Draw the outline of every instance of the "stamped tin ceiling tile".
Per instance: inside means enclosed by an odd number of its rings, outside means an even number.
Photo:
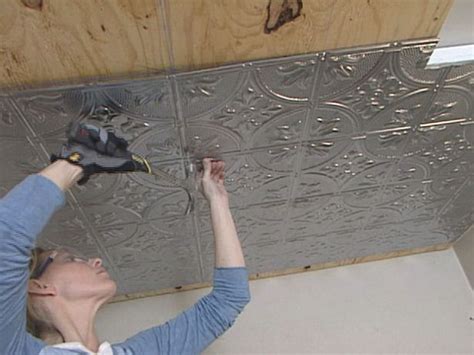
[[[155,217],[150,209],[164,196],[174,193],[179,193],[180,199],[186,194],[181,195],[182,190],[159,178],[147,174],[143,172],[139,172],[129,174],[125,176],[117,174],[108,174],[93,176],[85,186],[76,185],[71,190],[82,205],[98,204],[108,204],[120,207],[132,211],[138,218]],[[152,164],[153,168],[159,169],[180,179],[184,179],[183,165],[182,161],[169,161]],[[187,197],[182,202],[186,205]]]
[[[312,111],[309,117],[309,130],[307,134],[304,138],[306,140],[319,140],[336,138],[341,137],[350,137],[356,135],[356,132],[360,132],[358,127],[357,129],[358,121],[353,112],[342,107],[320,104],[319,107]]]
[[[254,151],[244,154],[224,154],[221,158],[225,160],[226,168],[226,176],[225,180],[226,188],[230,196],[230,202],[232,206],[244,206],[253,204],[269,202],[277,200],[287,200],[289,197],[289,191],[292,181],[294,166],[290,166],[290,161],[286,162],[288,165],[287,171],[278,171],[273,168],[277,164],[268,164],[268,151]],[[284,167],[280,164],[280,170]]]
[[[288,264],[287,259],[280,256],[285,255],[290,255],[291,249],[284,244],[269,243],[267,244],[257,245],[247,248],[244,247],[249,261],[246,265],[249,273],[258,275],[262,273],[274,273],[288,269]]]
[[[179,130],[177,126],[171,124],[163,127],[159,126],[151,126],[151,129],[144,132],[140,132],[139,137],[132,142],[129,146],[129,150],[146,158],[151,164],[153,166],[163,161],[174,160],[182,158],[183,147],[181,142]],[[120,136],[124,136],[120,130],[115,133]]]
[[[265,89],[264,85],[260,83],[257,75],[252,71],[247,71],[242,74],[242,81],[230,97],[222,97],[223,102],[212,107],[204,113],[200,114],[200,103],[190,105],[189,100],[181,100],[183,106],[187,107],[186,111],[192,112],[194,105],[198,105],[195,113],[186,119],[187,140],[190,152],[199,155],[206,149],[218,153],[264,146],[270,146],[290,142],[300,141],[306,118],[307,111],[305,102],[287,100],[281,96],[275,96]],[[178,77],[178,86],[180,82]]]
[[[128,238],[113,246],[106,248],[120,275],[122,283],[119,287],[122,292],[142,292],[201,282],[199,262],[194,235],[190,233],[183,233],[178,236],[159,232],[148,223],[144,223],[129,228],[130,234]]]
[[[176,260],[163,260],[162,263],[156,261],[147,263],[137,263],[128,265],[125,267],[118,267],[118,272],[121,276],[121,280],[117,286],[117,295],[142,293],[152,291],[173,288],[179,290],[182,286],[192,284],[201,283],[202,279],[199,273],[199,269],[194,262],[188,259],[182,263],[180,269],[175,267]]]
[[[380,194],[382,190],[382,187],[378,186],[371,187],[353,190],[348,191],[344,191],[341,195],[345,204],[349,206],[359,208],[359,207],[364,208],[370,208],[377,204],[380,198]]]
[[[441,212],[444,207],[452,198],[452,194],[460,188],[466,179],[456,180],[447,179],[444,183],[440,182],[434,183],[429,181],[411,181],[395,183],[387,185],[382,192],[376,206],[365,223],[369,226],[398,222],[414,219],[435,219]]]
[[[429,166],[415,159],[410,158],[406,158],[400,160],[395,166],[387,183],[401,183],[413,181],[421,182],[424,179],[428,178],[430,174]]]
[[[30,174],[35,173],[40,169],[45,166],[45,162],[38,148],[38,146],[31,138],[31,132],[26,128],[11,101],[6,97],[0,97],[0,150],[1,152],[0,163],[2,167],[0,171],[0,197],[7,193],[10,189]]]
[[[38,246],[48,249],[63,246],[67,246],[79,250],[89,256],[99,256],[99,247],[90,229],[86,220],[78,209],[69,200],[65,207],[56,212],[50,221],[40,235],[38,241]]]
[[[303,146],[301,173],[298,186],[294,193],[294,197],[303,197],[307,195],[323,194],[375,186],[382,185],[393,164],[390,159],[380,158],[368,153],[361,142],[348,139],[332,139],[334,140],[306,142]]]
[[[250,274],[256,274],[281,271],[287,268],[287,257],[291,255],[291,249],[284,243],[278,241],[272,241],[249,246],[245,245],[242,246],[247,268]]]
[[[26,138],[26,136],[31,136],[31,132],[28,131],[25,127],[20,116],[18,114],[14,108],[11,102],[12,101],[5,97],[0,97],[0,138],[8,137],[15,138]]]
[[[312,55],[300,56],[296,59],[286,59],[272,60],[264,62],[258,62],[254,64],[257,79],[262,87],[275,96],[287,101],[300,102],[310,101],[311,97],[311,92],[317,68],[321,63],[319,59],[322,56],[319,54]]]
[[[127,264],[148,263],[169,260],[175,258],[177,262],[182,261],[186,264],[185,260],[189,257],[188,261],[197,260],[197,252],[194,234],[190,231],[183,230],[175,233],[166,233],[158,230],[148,223],[128,225],[129,236],[125,239],[119,240],[113,245],[109,245],[107,249],[115,265],[119,268],[125,268]]]
[[[354,116],[358,125],[357,128],[362,132],[387,128],[399,127],[400,123],[391,119],[390,110],[388,113],[386,109],[395,106],[398,101],[409,94],[412,91],[390,73],[389,69],[382,69],[384,70],[374,72],[372,77],[364,79],[359,85],[349,91],[342,93],[338,96],[331,99],[322,101],[325,105],[338,107]]]
[[[74,88],[59,90],[30,91],[17,94],[13,97],[28,123],[37,135],[44,138],[62,138],[68,124],[72,121],[81,121],[88,120],[116,133],[131,142],[140,135],[150,130],[151,126],[160,124],[169,126],[175,123],[174,115],[170,101],[170,93],[169,82],[163,78],[149,81],[136,82],[93,88]]]
[[[378,68],[379,62],[386,60],[382,49],[367,51],[342,52],[340,51],[320,56],[320,60],[323,62],[318,83],[318,93],[321,102],[329,101],[330,102],[336,101],[335,98],[348,97],[354,94],[359,96],[352,98],[358,102],[362,101],[371,94],[367,90],[371,90],[379,84],[376,83],[363,88],[359,86],[368,81],[368,78],[372,77]]]
[[[88,213],[92,225],[98,227],[137,222],[159,218],[165,218],[179,216],[184,216],[188,202],[187,194],[181,189],[171,188],[153,189],[140,184],[133,180],[128,178],[121,178],[113,188],[101,196],[96,196],[95,200],[91,198],[85,199],[77,198]]]
[[[220,110],[224,107],[226,102],[231,100],[237,93],[248,75],[247,70],[242,66],[239,65],[221,69],[207,70],[199,72],[178,74],[176,77],[177,89],[179,96],[179,106],[184,119],[188,122],[198,118],[203,115],[206,115],[216,110]]]
[[[474,223],[474,206],[473,202],[474,190],[474,177],[472,175],[466,179],[464,184],[444,208],[441,212],[439,220],[439,229],[447,234],[450,242],[452,242],[461,237],[466,230]]]
[[[284,266],[285,258],[281,258],[281,248],[277,249],[284,239],[284,222],[287,212],[287,206],[286,201],[278,201],[242,208],[233,208],[232,213],[241,244],[243,249],[247,267],[251,273],[269,272],[272,267],[280,269]],[[202,254],[204,281],[210,281],[211,279],[215,260],[215,244],[210,215],[201,215],[198,221],[198,232],[200,243],[200,249]],[[267,260],[265,256],[271,255],[271,259]],[[271,254],[276,252],[280,249],[280,254]]]
[[[285,268],[293,268],[325,263],[333,261],[339,261],[358,256],[355,252],[353,247],[352,240],[358,236],[360,232],[356,230],[350,231],[330,232],[323,235],[319,234],[310,236],[304,236],[293,238],[289,238],[286,243],[288,249]]]
[[[435,175],[464,175],[474,173],[473,167],[474,159],[472,138],[474,134],[474,124],[463,124],[453,123],[421,128],[416,130],[410,135],[408,144],[405,150],[401,164],[418,166],[422,166],[427,172],[427,176],[431,177]]]
[[[296,161],[299,151],[299,144],[290,144],[276,146],[265,148],[252,150],[250,154],[255,161],[261,166],[266,169],[271,170],[277,172],[285,173],[289,173],[295,169],[296,165]]]
[[[171,90],[169,80],[165,78],[154,78],[154,79],[135,81],[99,88],[100,94],[106,99],[102,100],[114,111],[133,119],[140,120],[153,121],[159,124],[168,125],[173,125],[175,122],[175,115],[173,102],[171,96]]]
[[[427,114],[420,123],[420,127],[427,127],[441,125],[444,123],[448,124],[451,122],[463,122],[459,119],[474,120],[474,85],[470,91],[461,86],[449,85],[451,86],[446,86],[439,90]]]
[[[443,72],[443,69],[425,69],[431,55],[437,45],[437,41],[428,41],[424,43],[415,43],[408,41],[404,43],[400,43],[399,51],[394,54],[393,59],[393,63],[394,70],[399,78],[408,85],[418,86],[431,86],[439,80]]]
[[[301,110],[295,110],[284,115],[279,116],[263,124],[252,136],[251,145],[250,143],[251,148],[256,148],[264,146],[272,146],[284,144],[291,142],[299,142],[303,137],[303,133],[305,126],[307,111],[303,109]]]
[[[470,85],[471,89],[474,82],[474,64],[470,63],[472,64],[467,64],[459,66],[455,66],[451,67],[446,77],[445,82],[448,84],[461,83],[462,86],[469,87]]]
[[[385,131],[370,133],[356,138],[357,140],[361,139],[361,142],[367,152],[380,159],[386,159],[390,161],[395,161],[400,159],[403,155],[405,148],[408,143],[408,139],[411,128],[404,126],[406,127],[385,130]]]
[[[436,224],[432,219],[426,219],[424,220],[413,220],[409,222],[394,223],[377,226],[369,227],[358,233],[351,239],[351,246],[353,255],[360,257],[402,250],[425,247],[447,243],[449,238],[443,233],[435,230]]]
[[[269,243],[279,241],[284,239],[283,230],[284,232],[284,220],[287,214],[286,201],[278,201],[241,208],[234,208],[232,211],[233,218],[239,235],[239,240],[249,246],[265,243]],[[201,242],[201,250],[204,254],[208,254],[212,252],[214,248],[214,239],[210,215],[201,215],[198,221],[198,232]]]
[[[322,195],[327,196],[333,195],[339,191],[339,186],[338,188],[337,182],[330,177],[326,175],[322,174],[317,171],[312,172],[302,172],[299,176],[298,181],[292,194],[292,198],[303,198],[311,196],[318,196]]]
[[[362,221],[367,213],[367,208],[355,207],[347,205],[342,195],[334,196],[327,195],[325,196],[320,196],[297,199],[291,202],[290,208],[286,239],[296,238],[306,236],[323,235],[331,231],[348,230],[355,230],[363,227]]]
[[[363,126],[362,128],[364,132],[378,132],[389,131],[398,128],[412,127],[417,124],[421,117],[423,117],[431,102],[434,93],[425,89],[420,90],[414,91],[400,98],[389,106],[385,108],[379,113],[363,121]]]
[[[64,137],[64,133],[68,124],[72,120],[78,120],[83,119],[90,115],[93,111],[97,101],[97,97],[94,92],[84,91],[80,89],[70,89],[68,90],[51,91],[49,90],[28,92],[17,94],[13,98],[21,111],[25,119],[37,136],[46,137]]]
[[[42,157],[38,152],[36,147],[31,140],[1,137],[0,140],[0,152],[1,150],[0,161],[1,166],[0,175],[0,182],[11,182],[16,181],[17,183],[24,179],[28,175],[35,173],[46,165]]]
[[[402,127],[412,124],[407,114],[414,107],[426,107],[429,103],[436,81],[440,77],[441,71],[433,71],[427,76],[426,71],[413,68],[409,68],[410,72],[405,71],[402,63],[421,63],[427,58],[421,51],[420,47],[411,47],[407,49],[401,48],[396,50],[390,49],[379,59],[376,67],[365,76],[355,86],[351,86],[330,99],[321,96],[322,102],[342,109],[354,117],[358,125],[356,128],[362,132],[378,131]]]
[[[240,149],[240,144],[239,137],[231,131],[222,128],[217,125],[209,124],[190,124],[186,126],[186,142],[187,146],[186,149],[190,154],[198,159],[201,159],[207,156],[211,156],[220,157],[221,154],[225,152],[238,152]]]

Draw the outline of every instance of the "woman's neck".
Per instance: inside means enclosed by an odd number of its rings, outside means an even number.
[[[98,351],[100,344],[95,331],[95,316],[98,309],[97,305],[91,305],[87,306],[83,304],[81,305],[75,304],[77,305],[68,305],[68,307],[59,307],[55,309],[53,316],[55,326],[64,338],[64,342],[79,342],[91,351],[96,352]]]

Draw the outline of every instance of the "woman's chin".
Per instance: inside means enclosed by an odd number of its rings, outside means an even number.
[[[100,293],[104,294],[105,297],[106,295],[107,301],[108,301],[115,296],[117,289],[117,285],[115,281],[111,279],[108,279],[102,282],[102,290],[104,290]]]

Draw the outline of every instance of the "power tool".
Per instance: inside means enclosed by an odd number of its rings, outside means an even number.
[[[67,143],[63,144],[60,153],[56,155],[52,154],[50,160],[53,162],[59,159],[64,159],[83,168],[83,176],[78,182],[79,186],[85,184],[89,179],[91,175],[99,173],[112,173],[143,172],[154,176],[186,191],[188,198],[188,204],[184,215],[191,213],[194,207],[194,202],[193,193],[195,189],[195,184],[191,176],[184,180],[177,178],[163,171],[156,169],[152,170],[151,166],[145,158],[133,153],[128,150],[128,142],[124,139],[115,135],[114,133],[88,123],[71,122],[68,126],[66,130]]]

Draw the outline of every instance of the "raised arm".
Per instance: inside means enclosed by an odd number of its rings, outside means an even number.
[[[228,197],[224,185],[224,162],[213,162],[209,159],[203,159],[204,171],[202,177],[202,190],[210,205],[212,225],[215,239],[216,256],[212,291],[191,307],[173,319],[164,324],[141,332],[116,346],[134,353],[195,354],[200,353],[213,341],[231,327],[250,299],[248,276],[241,247],[229,206]]]
[[[17,354],[23,353],[35,345],[31,337],[26,331],[26,306],[29,259],[37,237],[40,233],[56,210],[64,204],[64,195],[63,191],[73,184],[80,177],[81,168],[64,161],[59,161],[46,168],[38,174],[30,175],[8,193],[4,198],[0,199],[0,349],[0,353]]]
[[[202,177],[202,189],[210,205],[212,226],[215,240],[215,259],[216,267],[245,267],[245,263],[243,253],[229,206],[229,201],[227,192],[224,186],[224,161],[214,162],[207,158],[203,160],[204,168],[204,173]]]

